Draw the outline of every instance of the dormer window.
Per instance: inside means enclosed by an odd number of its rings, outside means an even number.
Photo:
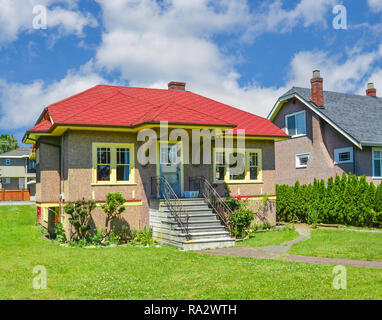
[[[286,124],[287,134],[291,136],[292,137],[297,137],[306,135],[306,118],[305,111],[295,113],[287,115],[286,116]]]

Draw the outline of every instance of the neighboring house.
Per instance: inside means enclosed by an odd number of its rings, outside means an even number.
[[[100,85],[45,108],[35,126],[27,131],[23,142],[36,144],[37,174],[37,203],[42,216],[41,223],[47,225],[49,218],[47,212],[60,207],[60,193],[66,202],[72,202],[82,198],[93,199],[101,203],[109,192],[120,192],[127,200],[127,209],[122,217],[133,230],[154,224],[158,195],[163,196],[158,190],[162,190],[164,177],[179,198],[189,195],[187,191],[199,191],[200,187],[199,177],[203,176],[223,196],[228,184],[232,196],[242,196],[257,200],[264,194],[275,195],[275,165],[274,142],[288,138],[286,134],[266,119],[201,96],[185,90],[185,83],[171,82],[168,90],[108,86]],[[200,146],[200,138],[193,139],[191,129],[220,129],[223,133],[229,130],[234,133],[234,143],[237,143],[236,129],[246,129],[246,149],[236,150],[216,145],[215,137],[208,149],[205,145],[202,154],[208,151],[212,153],[212,161],[208,163],[196,164],[191,159],[191,151],[193,147]],[[152,129],[159,139],[153,145],[156,163],[139,163],[138,158],[138,150],[144,143],[144,139],[138,139],[138,134],[144,129]],[[238,157],[245,165],[245,172],[234,174],[225,159],[233,155]],[[95,226],[104,227],[105,215],[99,206],[93,216]],[[189,134],[189,140],[170,137],[176,130],[183,129]],[[162,134],[159,128],[162,121],[167,121],[170,136]],[[274,211],[271,217],[266,217],[270,222],[275,223]],[[190,153],[186,152],[188,146]]]
[[[0,155],[0,189],[5,190],[23,190],[28,189],[30,193],[30,199],[34,201],[35,197],[36,169],[35,161],[29,159],[29,157],[32,152],[32,148],[27,147],[23,147],[18,149],[7,152]]]
[[[379,184],[382,178],[382,99],[376,96],[376,90],[370,82],[365,96],[323,91],[323,80],[320,76],[320,71],[314,71],[311,81],[311,89],[294,87],[279,99],[267,118],[292,137],[288,140],[276,143],[276,183],[293,185],[297,180],[304,184],[312,183],[315,178],[326,179],[337,174],[342,175],[343,172],[355,174],[359,176],[365,175],[369,181]]]

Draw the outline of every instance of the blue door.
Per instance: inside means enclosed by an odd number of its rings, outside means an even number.
[[[160,144],[159,151],[159,172],[160,176],[166,179],[178,197],[181,197],[181,165],[182,167],[181,158],[181,151],[179,143],[173,144]],[[162,195],[163,187],[161,184],[160,188]]]

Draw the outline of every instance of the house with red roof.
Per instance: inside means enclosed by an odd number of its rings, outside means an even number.
[[[127,200],[126,209],[120,219],[122,224],[128,224],[131,229],[140,229],[146,226],[153,228],[155,238],[164,243],[187,249],[219,247],[232,245],[230,213],[223,199],[228,196],[245,198],[254,208],[265,195],[269,198],[275,195],[275,142],[288,139],[288,135],[269,120],[185,90],[186,84],[182,82],[170,82],[167,90],[99,85],[61,101],[52,104],[44,109],[33,127],[26,132],[23,142],[34,145],[37,172],[36,195],[40,223],[51,230],[55,215],[60,215],[70,237],[72,230],[63,209],[63,204],[84,198],[95,200],[98,205],[92,216],[93,227],[102,228],[105,224],[105,215],[100,207],[108,193],[120,192]],[[257,218],[275,224],[274,205],[270,204]]]

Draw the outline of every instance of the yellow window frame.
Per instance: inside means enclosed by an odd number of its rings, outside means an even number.
[[[135,155],[134,144],[128,143],[92,143],[92,154],[93,166],[92,181],[93,185],[135,185]],[[97,181],[97,148],[110,148],[110,181]],[[117,149],[121,148],[130,149],[129,181],[117,181]]]
[[[263,183],[262,174],[262,149],[256,149],[252,148],[240,149],[242,148],[234,149],[236,148],[231,149],[213,148],[213,179],[214,183],[223,183],[223,182],[232,184],[245,183]],[[236,152],[239,153],[245,153],[245,178],[241,180],[230,180],[229,165],[227,159],[229,159],[229,154]],[[216,152],[224,152],[226,161],[225,162],[225,175],[224,180],[216,180],[216,170],[217,166],[216,161]],[[256,180],[250,180],[250,160],[249,155],[252,153],[256,153],[258,158],[258,174]]]

